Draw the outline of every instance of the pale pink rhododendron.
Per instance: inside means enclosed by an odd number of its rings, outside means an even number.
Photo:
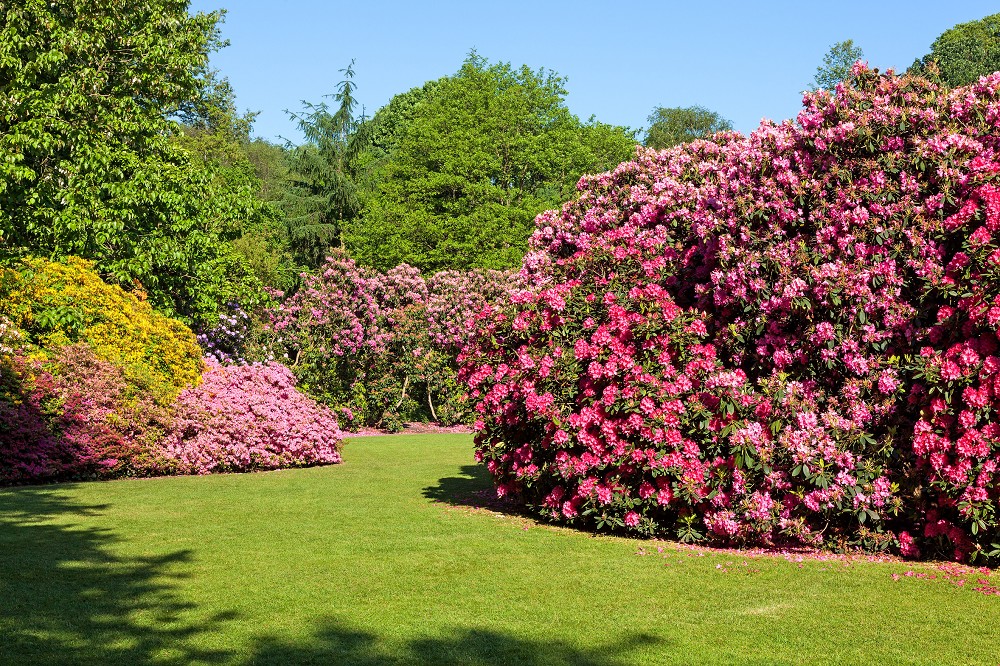
[[[478,334],[462,356],[462,374],[477,409],[477,452],[503,489],[555,521],[729,543],[800,543],[976,559],[996,557],[1000,492],[1000,186],[1000,73],[961,89],[945,90],[922,79],[881,74],[857,65],[850,84],[805,95],[797,122],[765,123],[747,137],[730,132],[658,153],[645,150],[613,171],[581,179],[577,200],[541,215],[521,272],[527,287],[478,316]]]
[[[267,333],[273,338],[274,356],[286,359],[306,391],[334,408],[351,414],[344,427],[374,426],[389,429],[399,428],[404,418],[428,418],[448,425],[469,420],[470,413],[462,401],[464,391],[456,379],[456,357],[474,328],[474,317],[487,303],[511,291],[518,283],[517,276],[497,271],[442,271],[425,279],[416,268],[403,264],[384,273],[361,267],[343,253],[333,253],[315,274],[303,274],[303,286],[291,296],[275,294],[279,302],[267,312]]]

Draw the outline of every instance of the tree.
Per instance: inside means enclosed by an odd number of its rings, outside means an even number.
[[[205,131],[226,136],[241,141],[249,141],[253,124],[259,112],[240,113],[236,104],[235,92],[227,78],[218,78],[218,70],[210,70],[205,73],[199,97],[182,102],[178,110],[176,116],[188,133],[192,131]]]
[[[817,69],[812,88],[813,90],[824,89],[832,92],[838,83],[849,80],[853,65],[859,60],[864,60],[864,53],[861,47],[854,44],[853,40],[849,39],[834,44],[823,58],[823,62]]]
[[[440,80],[431,80],[420,86],[394,96],[390,102],[376,112],[368,125],[369,148],[366,152],[369,158],[380,159],[392,153],[399,144],[404,131],[417,115],[421,107],[435,95],[440,84]]]
[[[445,77],[392,101],[373,123],[378,128],[391,112],[397,122],[378,131],[387,154],[377,156],[363,198],[364,212],[346,228],[345,247],[361,263],[383,269],[405,262],[427,271],[449,268],[502,268],[517,265],[525,252],[535,216],[572,196],[576,182],[583,173],[606,170],[632,155],[636,141],[629,130],[591,122],[583,123],[565,107],[564,79],[550,71],[511,67],[507,63],[491,64],[473,52],[454,76]]]
[[[944,32],[932,43],[930,52],[911,66],[910,71],[928,76],[952,87],[966,85],[975,81],[980,77],[1000,70],[1000,14],[993,14],[982,19],[957,25]]]
[[[347,68],[340,70],[344,77],[333,96],[338,105],[333,112],[325,102],[316,104],[303,101],[304,110],[288,114],[297,122],[306,143],[292,148],[291,161],[292,188],[285,203],[291,245],[299,261],[313,268],[322,263],[329,248],[341,246],[344,224],[356,216],[360,208],[355,181],[355,161],[366,141],[363,116],[357,117],[353,60]]]
[[[221,45],[218,34],[221,12],[189,14],[187,0],[150,0],[138,3],[121,0],[0,0],[0,155],[0,255],[36,254],[56,258],[74,255],[95,260],[102,276],[130,288],[141,283],[155,304],[190,320],[210,318],[219,302],[231,298],[246,272],[239,258],[228,252],[224,240],[238,235],[244,208],[239,196],[220,196],[219,182],[173,140],[180,129],[174,118],[194,101],[202,99],[211,83],[207,67],[209,52]]]
[[[732,130],[732,122],[717,113],[700,106],[683,107],[656,107],[646,120],[650,123],[644,143],[648,148],[662,149],[710,136],[718,132]]]
[[[229,201],[225,209],[240,213],[234,229],[224,242],[233,255],[243,260],[252,275],[264,285],[284,289],[290,287],[298,270],[291,258],[283,214],[275,198],[287,189],[288,170],[284,150],[259,140],[252,141],[243,132],[233,132],[234,124],[220,115],[220,124],[208,126],[184,126],[182,134],[175,139],[176,144],[188,153],[198,168],[209,174],[217,202]]]
[[[235,94],[227,79],[218,79],[214,70],[206,74],[206,87],[201,97],[182,107],[178,115],[182,123],[181,132],[174,141],[196,160],[200,167],[210,172],[219,197],[234,199],[233,208],[242,212],[238,236],[227,243],[233,253],[244,260],[253,275],[264,285],[284,289],[293,286],[301,267],[295,265],[291,255],[285,222],[280,203],[288,194],[291,185],[287,152],[284,148],[250,137],[256,113],[248,112],[240,113],[236,104]]]

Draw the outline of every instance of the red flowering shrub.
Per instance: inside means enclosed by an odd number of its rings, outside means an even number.
[[[749,543],[801,542],[835,547],[897,548],[906,555],[945,553],[961,560],[1000,556],[997,506],[1000,492],[1000,73],[951,92],[921,79],[880,74],[858,66],[854,85],[807,94],[796,123],[765,124],[746,138],[732,132],[658,153],[646,151],[609,173],[581,180],[578,200],[540,217],[522,273],[529,287],[479,318],[479,333],[460,360],[478,410],[477,456],[489,466],[501,494],[516,494],[535,510],[558,521],[704,540]]]
[[[182,392],[172,410],[173,425],[163,444],[163,454],[176,473],[199,474],[271,469],[337,463],[341,461],[339,450],[341,434],[335,417],[330,409],[317,403],[295,388],[295,378],[286,367],[274,363],[231,366],[221,366],[213,360],[207,360],[208,368],[200,385]]]
[[[166,410],[158,405],[150,394],[137,394],[120,367],[98,358],[87,344],[60,347],[48,361],[33,361],[24,356],[15,357],[6,373],[0,375],[0,473],[0,484],[128,476],[143,476],[162,472],[164,468],[158,447],[167,422]]]

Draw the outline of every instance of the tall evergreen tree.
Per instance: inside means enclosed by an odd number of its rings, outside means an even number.
[[[357,106],[353,59],[348,67],[339,71],[344,77],[332,96],[337,105],[333,111],[326,102],[314,103],[303,101],[303,111],[288,114],[296,120],[306,142],[292,149],[290,160],[292,186],[284,202],[291,246],[298,260],[308,266],[315,266],[322,262],[329,248],[341,246],[344,224],[358,214],[360,205],[357,193],[355,161],[367,141],[364,115],[356,115]]]

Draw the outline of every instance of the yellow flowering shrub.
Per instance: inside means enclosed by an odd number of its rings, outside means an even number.
[[[92,262],[72,257],[63,263],[29,257],[13,268],[0,271],[0,317],[6,317],[18,328],[26,332],[38,355],[46,357],[62,346],[78,342],[87,342],[97,357],[119,366],[132,383],[151,392],[158,403],[167,404],[185,387],[198,384],[203,369],[202,354],[192,331],[181,322],[158,313],[143,297],[104,282],[94,270]]]

